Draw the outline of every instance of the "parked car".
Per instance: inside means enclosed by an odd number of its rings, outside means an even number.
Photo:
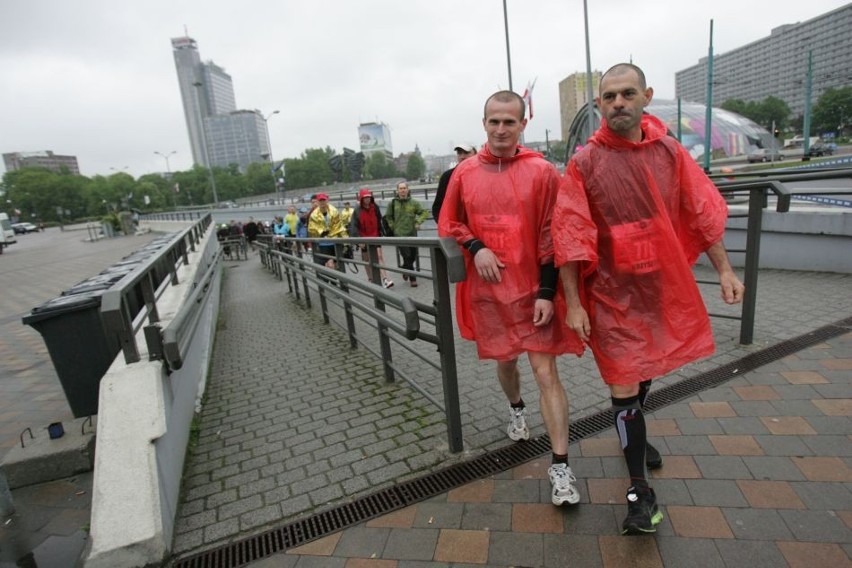
[[[747,154],[747,159],[749,163],[782,161],[782,156],[781,151],[777,149],[755,148]]]
[[[22,222],[20,223],[16,223],[11,226],[16,234],[24,234],[39,231],[38,227],[32,223],[26,222]]]
[[[833,154],[835,150],[836,146],[835,144],[825,144],[819,143],[814,145],[810,146],[808,153],[808,157],[818,157],[834,155]]]

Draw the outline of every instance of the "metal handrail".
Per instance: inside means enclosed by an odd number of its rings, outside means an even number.
[[[179,233],[156,254],[145,260],[135,269],[113,285],[102,296],[100,311],[106,336],[116,336],[124,354],[125,362],[129,364],[140,361],[139,350],[134,337],[146,319],[149,323],[156,323],[160,320],[156,302],[170,285],[178,285],[177,267],[188,264],[188,251],[194,251],[212,222],[212,216],[207,214],[192,225]],[[142,304],[137,311],[132,308],[141,297]]]
[[[288,238],[284,250],[276,250],[271,235],[259,235],[257,243],[262,264],[281,280],[286,280],[290,292],[300,299],[304,296],[306,308],[311,308],[311,295],[315,291],[319,294],[320,307],[324,322],[337,324],[349,334],[351,348],[356,349],[360,344],[382,361],[386,381],[393,382],[397,374],[413,388],[444,412],[446,417],[449,448],[451,452],[463,451],[458,383],[449,283],[464,280],[465,269],[462,253],[453,239],[421,238],[364,238],[334,239],[337,269],[328,268],[303,257],[306,245],[321,240]],[[392,290],[386,289],[346,273],[346,264],[360,266],[371,271],[372,282],[378,282],[381,268],[399,274],[408,274],[433,281],[434,302],[427,305]],[[441,373],[443,402],[437,399],[394,362],[392,346],[396,334],[408,341],[397,341],[399,346]],[[381,245],[414,246],[421,250],[428,250],[431,266],[427,268],[418,265],[411,271],[378,263],[377,250]],[[355,320],[359,313],[363,316],[362,321],[377,328],[379,348],[376,352],[357,335]],[[407,345],[414,340],[436,345],[440,358],[439,365]],[[368,249],[369,261],[344,258],[344,245],[352,246],[363,245]],[[344,322],[334,321],[328,305],[335,302],[343,309]],[[435,327],[435,334],[421,329],[423,322]],[[356,295],[372,299],[373,305],[359,299]],[[400,315],[394,316],[387,309],[398,311]]]
[[[760,176],[756,179],[736,180],[713,180],[719,191],[724,194],[735,194],[741,192],[749,192],[746,237],[746,246],[744,250],[728,252],[745,252],[744,279],[745,290],[740,317],[710,313],[711,316],[740,320],[740,344],[749,344],[753,342],[761,236],[763,219],[763,209],[768,206],[767,192],[773,193],[777,198],[776,211],[780,213],[789,212],[792,197],[800,193],[786,185],[792,182],[809,181],[844,178],[852,177],[852,168],[835,168],[826,170],[799,172],[775,172],[772,179]],[[820,194],[844,195],[852,193],[849,189],[819,189]],[[698,281],[702,283],[711,283],[706,281]],[[753,177],[751,173],[746,177]]]
[[[217,275],[223,255],[221,247],[212,259],[206,271],[192,292],[182,305],[180,309],[166,328],[162,330],[155,323],[146,327],[146,338],[149,338],[148,345],[152,359],[157,359],[159,354],[171,370],[178,370],[182,368],[185,354],[192,339],[202,312],[201,307]]]

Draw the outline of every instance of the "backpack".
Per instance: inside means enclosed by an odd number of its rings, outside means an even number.
[[[390,237],[394,236],[394,233],[387,220],[388,213],[390,213],[394,206],[396,199],[393,199],[381,221],[381,227],[383,236]]]

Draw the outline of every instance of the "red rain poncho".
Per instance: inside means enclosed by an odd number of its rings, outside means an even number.
[[[456,286],[456,305],[457,321],[462,337],[476,341],[479,358],[510,361],[528,350],[558,355],[568,352],[582,354],[584,346],[574,332],[565,325],[566,306],[560,289],[554,299],[554,317],[548,325],[538,328],[533,325],[534,306],[539,288],[540,265],[552,261],[553,251],[550,229],[551,214],[559,183],[558,173],[539,153],[523,148],[511,158],[498,158],[492,155],[486,145],[474,159],[465,160],[454,170],[442,208],[439,225],[439,235],[453,237],[461,245],[474,238],[479,240],[507,266],[501,272],[502,282],[494,284],[485,282],[478,275],[471,255],[465,250],[467,278]]]
[[[708,315],[690,267],[700,254],[723,237],[728,207],[716,188],[678,141],[666,135],[666,126],[654,116],[646,115],[642,117],[643,140],[636,144],[616,135],[604,123],[585,148],[571,159],[558,195],[552,229],[557,267],[569,261],[580,261],[580,296],[591,323],[590,345],[605,383],[611,384],[631,384],[660,376],[715,350]]]

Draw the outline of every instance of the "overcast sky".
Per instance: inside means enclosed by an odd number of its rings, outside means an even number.
[[[424,154],[447,154],[457,141],[484,142],[481,120],[483,101],[494,91],[509,86],[502,0],[153,0],[126,2],[111,0],[2,0],[0,12],[0,153],[45,150],[76,156],[83,175],[108,174],[125,169],[134,176],[165,169],[165,161],[153,152],[177,152],[170,160],[172,171],[190,168],[192,163],[170,40],[185,33],[197,41],[202,60],[213,60],[232,76],[238,108],[282,111],[268,120],[274,158],[296,157],[311,147],[358,148],[357,124],[378,120],[390,125],[394,155],[413,150],[416,143]],[[848,0],[686,0],[588,0],[592,68],[600,70],[629,59],[643,68],[658,98],[674,98],[674,74],[707,56],[710,20],[714,18],[714,51],[718,55],[767,36],[773,27],[807,20],[846,4]],[[526,130],[527,141],[560,138],[558,82],[569,74],[585,70],[583,0],[507,0],[513,89],[522,93],[527,82],[538,77],[533,95],[535,115]]]

